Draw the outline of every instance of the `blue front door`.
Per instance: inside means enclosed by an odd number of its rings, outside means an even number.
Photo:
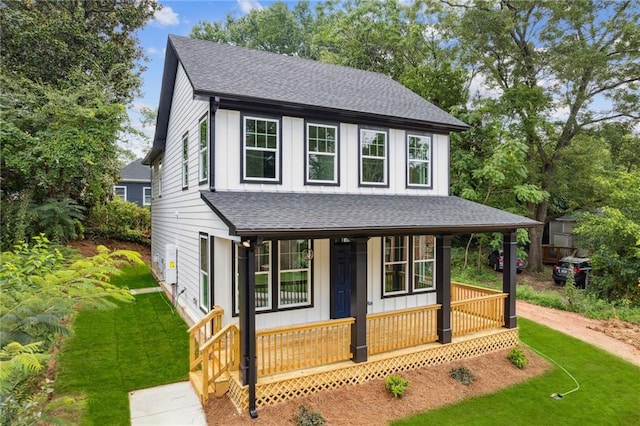
[[[331,294],[331,318],[335,319],[349,317],[351,316],[351,279],[350,275],[351,253],[351,244],[343,242],[334,242],[333,247],[332,265]]]

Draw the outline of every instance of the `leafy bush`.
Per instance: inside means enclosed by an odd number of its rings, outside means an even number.
[[[398,398],[402,396],[406,391],[409,385],[409,381],[404,379],[398,375],[392,375],[386,378],[385,383],[386,388],[394,397]]]
[[[129,261],[142,263],[139,254],[122,250],[111,252],[104,246],[99,246],[97,255],[90,258],[74,259],[65,259],[60,249],[54,246],[43,234],[33,238],[33,244],[21,243],[11,252],[2,253],[0,268],[0,341],[4,342],[0,354],[0,424],[18,424],[16,419],[27,419],[25,425],[40,417],[40,403],[47,387],[39,375],[43,369],[47,354],[57,336],[68,332],[64,319],[80,308],[102,308],[114,306],[112,300],[134,300],[126,289],[120,289],[109,283],[110,275],[120,272],[118,267]]]
[[[463,366],[457,368],[453,368],[448,375],[454,379],[465,385],[469,385],[475,381],[475,375],[467,368]]]
[[[300,406],[298,414],[294,418],[296,425],[301,426],[320,426],[325,425],[326,421],[320,413],[314,411],[310,411],[304,406]]]
[[[529,361],[525,353],[518,347],[516,346],[512,348],[507,357],[511,363],[520,369],[524,369],[528,365]]]
[[[109,238],[114,238],[123,241],[128,241],[142,243],[148,243],[151,223],[151,217],[149,209],[130,202],[124,201],[116,197],[108,203],[94,207],[91,211],[87,223],[87,231],[97,236]]]

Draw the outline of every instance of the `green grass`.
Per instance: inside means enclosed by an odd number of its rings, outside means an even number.
[[[111,283],[119,287],[127,287],[130,289],[135,289],[153,287],[158,287],[157,283],[149,271],[149,267],[144,264],[139,265],[127,265],[121,268],[122,273],[111,277]]]
[[[559,368],[555,367],[549,372],[542,376],[493,394],[468,400],[461,403],[407,418],[393,423],[397,426],[402,425],[574,425],[584,424],[615,425],[637,424],[640,414],[640,368],[590,345],[536,323],[519,318],[520,336],[522,341],[553,359],[574,376],[580,385],[580,390],[567,394],[576,387],[572,379]],[[565,394],[564,399],[556,400],[549,396],[554,393]]]
[[[85,397],[86,409],[78,423],[88,425],[115,425],[130,424],[128,392],[177,381],[186,380],[188,371],[188,340],[186,324],[172,309],[162,292],[136,296],[135,303],[118,303],[118,308],[105,311],[82,311],[73,322],[74,334],[65,344],[60,354],[58,376],[55,385],[55,396]],[[156,284],[145,267],[125,267],[121,275],[111,281],[115,284],[132,288],[148,287]]]

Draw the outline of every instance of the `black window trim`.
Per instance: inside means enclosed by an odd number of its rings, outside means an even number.
[[[209,176],[210,154],[210,148],[209,144],[210,134],[210,115],[208,110],[198,121],[198,181],[198,185],[203,185],[208,183]],[[201,143],[200,139],[201,135],[200,131],[200,127],[203,121],[206,121],[207,129],[206,141],[207,147],[207,166],[206,170],[207,176],[205,179],[201,179],[202,170],[201,157],[202,159],[201,152],[200,143]]]
[[[391,176],[390,171],[390,136],[389,128],[364,125],[358,125],[357,133],[358,147],[358,187],[386,188],[390,187]],[[362,130],[369,130],[377,132],[385,133],[386,137],[386,142],[385,146],[386,154],[385,158],[386,166],[386,182],[382,183],[362,183],[362,153],[361,138]]]
[[[384,240],[385,236],[380,237],[381,241],[381,286],[380,290],[381,294],[381,299],[387,299],[399,297],[413,296],[423,294],[435,293],[436,289],[435,284],[432,289],[415,290],[413,284],[414,261],[413,257],[414,251],[414,238],[417,236],[428,235],[430,234],[418,234],[414,235],[395,235],[399,236],[408,238],[407,259],[407,289],[405,292],[385,295],[384,287],[385,285],[385,247]],[[433,268],[435,274],[436,263],[434,261]],[[386,235],[389,236],[395,236],[393,235]],[[432,235],[430,236],[434,237],[436,236]]]
[[[303,134],[304,146],[304,185],[309,186],[340,186],[340,142],[341,138],[340,129],[340,122],[320,120],[305,119],[304,122]],[[325,182],[309,180],[308,177],[308,145],[307,134],[309,125],[326,126],[331,126],[336,128],[336,150],[335,154],[336,164],[335,170],[336,174],[335,178],[335,182]]]
[[[264,114],[264,113],[241,112],[240,121],[240,183],[259,184],[263,184],[282,185],[282,162],[283,148],[282,143],[283,139],[282,134],[282,116]],[[245,120],[247,117],[252,118],[263,119],[275,121],[278,123],[278,139],[277,137],[278,149],[277,158],[278,164],[276,168],[277,174],[277,179],[246,178],[244,174],[245,172]]]
[[[433,189],[433,170],[434,166],[433,155],[434,135],[433,133],[405,130],[405,171],[406,189],[420,189],[429,190]],[[429,158],[430,158],[429,165],[429,185],[414,184],[410,183],[409,168],[409,136],[426,136],[430,137]]]
[[[182,145],[182,159],[181,163],[182,191],[189,189],[189,150],[190,146],[189,135],[189,131],[186,131],[183,135],[181,139]],[[187,163],[186,186],[185,183],[185,178],[184,171],[185,173],[184,165],[185,167],[184,159],[185,161],[184,154],[184,147],[185,137],[187,141],[187,158],[186,156]]]

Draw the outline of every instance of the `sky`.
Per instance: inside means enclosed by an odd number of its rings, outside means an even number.
[[[142,90],[142,96],[135,99],[128,111],[134,128],[141,130],[149,137],[153,137],[154,126],[143,128],[140,122],[140,116],[139,112],[142,107],[157,109],[161,85],[167,39],[169,34],[188,36],[193,26],[202,20],[207,22],[223,20],[229,14],[236,18],[246,15],[252,10],[270,6],[274,1],[242,0],[159,0],[163,7],[143,29],[139,30],[136,34],[149,61],[144,64],[148,69],[142,74],[143,83]],[[139,156],[144,156],[146,148],[152,143],[130,138],[124,146]]]

